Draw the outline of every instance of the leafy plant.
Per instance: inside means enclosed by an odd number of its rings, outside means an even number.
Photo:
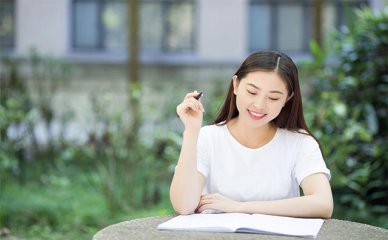
[[[55,160],[52,156],[55,152],[59,151],[64,143],[63,139],[54,136],[52,129],[52,123],[59,118],[62,132],[67,119],[55,116],[55,110],[52,104],[54,96],[57,92],[58,88],[63,86],[64,83],[70,79],[72,72],[72,66],[60,60],[40,55],[37,51],[32,50],[29,56],[26,60],[21,60],[14,58],[2,58],[0,64],[1,87],[0,104],[0,137],[1,143],[0,150],[0,179],[4,184],[10,176],[16,176],[20,182],[26,182],[30,175],[34,175],[31,166],[35,164],[38,158],[41,162],[41,167],[56,166]],[[45,135],[49,138],[44,144],[39,140],[36,133],[36,129],[39,123],[43,123],[46,127]]]
[[[316,74],[311,78],[312,84],[310,101],[307,105],[308,113],[306,117],[312,127],[314,133],[321,142],[326,160],[332,172],[332,185],[335,201],[335,208],[334,217],[369,223],[387,227],[386,216],[388,209],[388,139],[387,135],[388,121],[388,59],[386,55],[388,51],[388,8],[377,14],[366,8],[356,12],[357,20],[350,27],[343,27],[327,45],[328,47],[321,49],[312,41],[311,48],[315,60],[303,66]]]
[[[0,75],[1,79],[0,84],[1,91],[0,98],[0,174],[0,183],[5,184],[9,176],[18,176],[21,181],[24,179],[24,175],[26,168],[25,148],[32,131],[31,127],[34,123],[33,106],[32,101],[27,93],[27,87],[25,83],[25,79],[20,73],[19,68],[19,64],[15,59],[5,58],[0,62],[1,70]]]

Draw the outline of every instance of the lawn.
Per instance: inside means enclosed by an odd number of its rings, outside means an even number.
[[[0,227],[7,227],[11,232],[10,236],[22,239],[36,240],[41,239],[63,240],[74,239],[91,239],[94,234],[99,230],[111,224],[136,218],[150,216],[171,214],[173,211],[168,201],[164,200],[158,205],[142,209],[128,209],[111,213],[108,210],[105,200],[98,187],[94,185],[89,175],[73,179],[54,177],[50,177],[45,184],[29,183],[22,185],[15,183],[8,184],[3,187],[0,196]]]

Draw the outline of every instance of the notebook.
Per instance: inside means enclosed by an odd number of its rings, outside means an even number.
[[[173,218],[157,226],[157,230],[189,231],[214,232],[233,232],[252,233],[269,234],[295,236],[302,237],[315,238],[317,235],[324,221],[323,219],[315,218],[297,218],[276,216],[260,214],[228,213],[221,213],[217,214],[201,214],[181,215]]]

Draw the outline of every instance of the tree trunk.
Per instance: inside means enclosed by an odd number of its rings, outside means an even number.
[[[137,138],[141,122],[140,102],[141,96],[141,89],[139,77],[139,62],[138,58],[139,48],[138,32],[139,34],[138,7],[138,0],[128,0],[128,13],[129,19],[128,40],[128,52],[129,50],[128,58],[128,79],[129,103],[131,114],[132,119],[128,142],[129,145],[132,145]]]

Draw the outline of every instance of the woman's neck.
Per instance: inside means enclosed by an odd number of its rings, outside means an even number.
[[[258,148],[263,146],[272,140],[276,133],[277,128],[271,124],[267,124],[257,128],[250,128],[245,125],[236,117],[228,122],[227,125],[229,131],[236,140],[241,144],[246,147],[251,148]]]

